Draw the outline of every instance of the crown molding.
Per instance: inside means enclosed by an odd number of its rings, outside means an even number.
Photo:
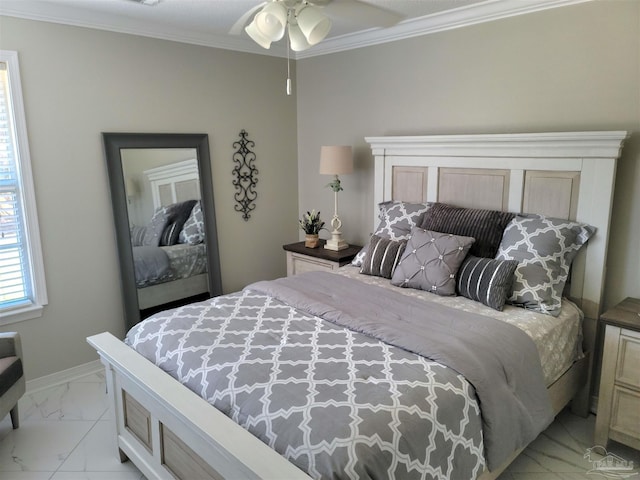
[[[134,35],[215,48],[280,57],[286,56],[286,50],[277,48],[265,50],[247,38],[199,32],[165,25],[159,25],[117,15],[103,13],[97,14],[93,11],[76,8],[70,8],[42,0],[16,1],[9,1],[1,0],[0,5],[0,15],[32,20],[100,30]]]
[[[374,155],[434,155],[493,158],[502,157],[515,158],[522,157],[549,158],[572,157],[581,159],[590,158],[616,158],[620,155],[623,143],[629,136],[628,131],[580,131],[570,132],[518,133],[494,134],[433,135],[423,136],[395,136],[365,137],[365,141],[370,144]]]
[[[383,29],[372,29],[327,39],[307,51],[291,53],[293,59],[308,58],[425,35],[544,10],[593,1],[595,0],[488,0],[484,2],[404,21],[395,26]],[[267,50],[263,49],[248,38],[199,32],[163,25],[155,25],[138,20],[110,14],[97,14],[92,11],[65,7],[41,0],[0,2],[0,15],[8,16],[135,35],[229,50],[280,57],[286,57],[286,49],[281,44]]]
[[[589,2],[594,0],[488,0],[484,2],[404,21],[395,26],[383,29],[372,29],[360,32],[327,39],[307,51],[299,52],[295,58],[300,59],[370,46],[449,30],[554,8]]]

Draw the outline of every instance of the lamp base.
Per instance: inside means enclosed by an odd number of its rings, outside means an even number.
[[[339,251],[348,248],[350,245],[343,240],[341,232],[337,231],[333,231],[331,239],[327,240],[325,244],[324,248],[335,251]]]

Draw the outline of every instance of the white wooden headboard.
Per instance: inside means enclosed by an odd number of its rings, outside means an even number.
[[[528,213],[537,213],[560,218],[573,219],[595,226],[598,230],[575,260],[572,269],[571,296],[581,307],[588,318],[597,319],[601,311],[611,210],[616,165],[627,131],[598,131],[594,132],[566,132],[514,134],[409,136],[366,137],[375,158],[375,181],[374,198],[376,205],[383,201],[398,200],[413,202],[442,202],[459,206]],[[378,222],[376,206],[374,228]]]

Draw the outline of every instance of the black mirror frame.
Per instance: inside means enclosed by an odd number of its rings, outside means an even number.
[[[222,286],[216,221],[208,138],[208,134],[166,134],[144,133],[111,133],[103,132],[102,137],[109,179],[121,276],[121,283],[124,302],[125,318],[127,331],[141,320],[136,284],[128,216],[127,202],[120,150],[125,149],[188,148],[196,150],[199,171],[202,207],[205,222],[206,246],[207,250],[209,291],[211,297],[222,294]]]

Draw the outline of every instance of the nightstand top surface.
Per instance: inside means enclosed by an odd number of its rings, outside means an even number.
[[[285,245],[282,246],[284,250],[330,261],[340,262],[352,259],[362,248],[362,246],[352,245],[345,249],[338,251],[330,250],[324,248],[326,241],[320,240],[318,248],[308,248],[304,246],[305,242],[303,241]]]
[[[629,297],[601,315],[601,319],[607,323],[620,327],[638,331],[640,331],[640,299]]]

